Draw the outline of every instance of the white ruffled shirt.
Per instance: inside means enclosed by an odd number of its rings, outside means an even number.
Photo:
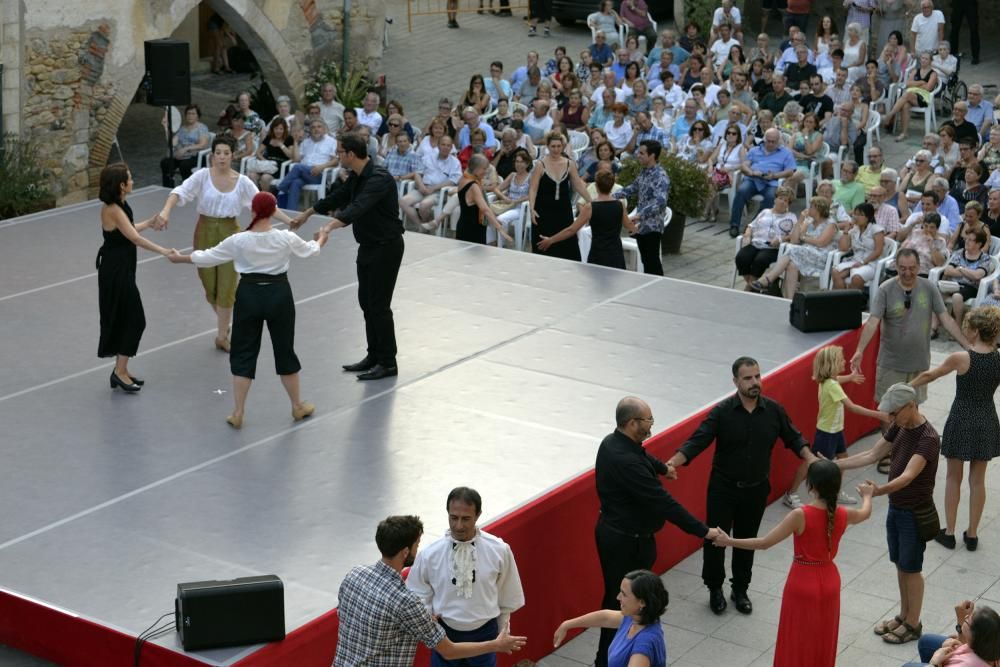
[[[275,275],[287,272],[292,255],[304,258],[319,254],[320,247],[317,241],[306,241],[291,231],[273,229],[266,232],[245,231],[228,237],[214,247],[206,250],[198,250],[191,253],[192,262],[198,267],[209,267],[233,261],[237,272],[241,274],[252,273]]]
[[[197,209],[199,214],[211,217],[226,218],[237,218],[243,207],[249,208],[253,198],[259,191],[256,185],[246,175],[240,175],[235,188],[229,192],[223,193],[216,189],[210,177],[210,167],[197,170],[180,185],[174,188],[170,193],[178,196],[179,202],[182,206],[196,199],[198,203]]]
[[[524,605],[524,595],[511,547],[498,537],[479,530],[472,540],[460,542],[451,538],[450,533],[419,551],[406,581],[407,588],[420,598],[432,614],[441,616],[443,622],[453,629],[467,631],[476,629],[493,619],[498,618],[502,629],[510,614]]]

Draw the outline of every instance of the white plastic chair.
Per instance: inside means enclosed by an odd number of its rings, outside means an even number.
[[[209,131],[209,148],[206,148],[199,151],[197,155],[196,167],[193,171],[210,166],[210,161],[209,159],[212,152],[211,145],[212,142],[216,136],[216,133]]]
[[[893,239],[885,236],[885,246],[881,257],[876,261],[874,277],[869,285],[869,304],[873,303],[879,287],[882,281],[888,263],[894,259],[898,248],[898,243]]]
[[[590,249],[592,245],[592,231],[589,225],[586,225],[577,232],[577,239],[580,250],[582,263],[587,263]],[[635,258],[636,272],[640,273],[644,273],[644,265],[641,258],[636,240],[631,237],[622,237],[621,242],[624,253],[632,254]]]
[[[839,160],[830,156],[833,152],[831,147],[828,142],[824,142],[824,146],[811,162],[806,178],[804,182],[806,192],[805,197],[806,207],[809,207],[816,185],[821,179],[821,172],[822,164],[832,159],[836,164]]]
[[[879,142],[881,142],[880,130],[881,124],[881,114],[872,108],[869,109],[868,125],[865,130],[866,134],[866,148],[874,145],[873,137]]]
[[[321,180],[319,184],[311,184],[303,186],[301,191],[306,192],[314,193],[317,201],[324,198],[328,187],[334,180],[339,172],[340,167],[329,167],[324,169],[321,175]]]
[[[574,159],[578,160],[580,156],[590,145],[590,138],[587,133],[574,130],[568,130],[570,146],[574,156]]]
[[[1000,237],[995,236],[991,236],[990,245],[988,252],[991,256],[995,257],[1000,258]]]
[[[439,217],[447,201],[449,196],[455,187],[447,186],[438,191],[438,199],[433,209],[433,214],[435,220]],[[446,236],[446,228],[450,228],[450,217],[437,226],[436,233],[439,236]]]
[[[991,256],[989,269],[986,276],[980,280],[976,297],[965,301],[966,307],[973,307],[981,305],[988,295],[992,282],[1000,277],[1000,258]],[[928,279],[937,288],[939,284],[944,267],[935,267],[930,270]]]
[[[924,135],[928,134],[936,130],[937,126],[936,115],[936,104],[938,96],[943,88],[943,83],[940,77],[936,86],[931,94],[931,102],[925,107],[912,106],[910,109],[911,114],[923,115],[924,119]]]
[[[853,251],[833,251],[828,257],[827,265],[823,273],[820,278],[820,287],[825,290],[832,289],[832,274],[834,269],[843,259],[849,255]],[[884,235],[883,251],[876,262],[881,262],[884,260],[888,260],[895,256],[898,246],[896,241]],[[874,286],[874,290],[870,288],[870,295],[874,295],[877,290],[878,284],[879,268],[876,263],[876,269],[875,278],[871,281]]]

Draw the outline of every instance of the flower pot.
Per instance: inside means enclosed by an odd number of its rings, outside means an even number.
[[[661,245],[662,252],[668,254],[680,254],[686,223],[686,216],[675,211],[672,216],[672,220],[663,232]]]

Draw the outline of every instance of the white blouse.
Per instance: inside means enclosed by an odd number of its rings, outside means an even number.
[[[223,193],[216,189],[210,177],[211,168],[202,168],[195,172],[180,185],[174,188],[170,193],[178,196],[180,206],[197,199],[198,203],[197,209],[199,214],[211,217],[224,218],[236,218],[243,207],[249,208],[253,198],[259,191],[256,185],[246,175],[240,175],[235,188],[229,192]]]
[[[200,267],[209,267],[233,261],[237,272],[241,274],[254,273],[275,275],[287,272],[291,255],[304,258],[319,254],[320,247],[317,241],[306,241],[291,231],[273,229],[266,232],[245,231],[228,237],[213,248],[191,252],[192,263]]]

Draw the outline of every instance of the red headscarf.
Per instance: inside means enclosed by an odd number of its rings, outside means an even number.
[[[269,192],[260,192],[253,197],[251,206],[251,210],[253,214],[253,218],[246,230],[251,230],[256,223],[262,219],[271,217],[276,212],[276,198]]]

